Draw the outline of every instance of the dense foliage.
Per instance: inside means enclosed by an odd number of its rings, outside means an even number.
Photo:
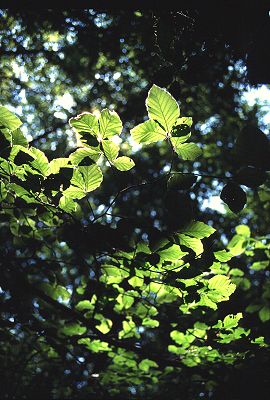
[[[7,399],[28,398],[82,399],[89,398],[187,398],[232,399],[253,398],[269,388],[269,356],[270,292],[269,269],[269,142],[263,124],[258,121],[263,110],[248,107],[240,98],[245,79],[240,61],[244,51],[217,26],[210,28],[219,32],[215,40],[205,36],[202,12],[197,29],[192,25],[194,14],[135,12],[101,13],[91,10],[45,11],[33,22],[31,12],[10,11],[2,11],[5,21],[1,52],[3,105],[0,109],[0,196],[1,274],[0,279],[1,323],[0,348],[2,396]],[[215,195],[220,197],[225,205],[223,214],[205,207],[204,202]],[[69,112],[55,100],[72,93],[73,102]],[[194,57],[198,63],[213,61],[213,66],[198,74]],[[202,40],[206,47],[206,54],[201,52]],[[90,48],[87,44],[90,37],[94,45]]]

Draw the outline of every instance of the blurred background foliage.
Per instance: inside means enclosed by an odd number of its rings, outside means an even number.
[[[249,226],[253,236],[268,238],[270,201],[269,178],[269,150],[268,131],[263,118],[267,109],[257,104],[250,106],[242,95],[248,87],[269,84],[270,67],[266,57],[266,40],[270,32],[268,7],[262,2],[257,6],[245,4],[245,10],[235,9],[229,4],[218,4],[210,9],[202,4],[195,8],[176,11],[146,10],[104,10],[82,9],[63,10],[53,9],[33,10],[1,9],[0,14],[0,73],[1,79],[0,96],[1,104],[16,112],[24,123],[24,132],[31,143],[45,152],[49,159],[66,156],[78,145],[76,137],[68,124],[68,119],[86,110],[97,114],[104,107],[117,110],[124,123],[123,137],[125,153],[131,153],[137,167],[128,174],[118,174],[116,179],[113,171],[108,169],[103,186],[89,198],[95,213],[102,213],[118,190],[129,185],[150,180],[157,177],[160,172],[169,170],[172,155],[163,142],[141,148],[129,139],[129,130],[146,118],[145,101],[148,90],[154,83],[169,90],[180,104],[181,115],[193,117],[192,139],[203,149],[203,156],[193,163],[177,159],[173,160],[174,171],[195,173],[199,177],[191,189],[168,195],[162,181],[141,190],[131,191],[117,200],[113,212],[131,220],[135,219],[159,228],[167,229],[171,213],[177,213],[179,224],[184,218],[201,220],[215,227],[218,233],[211,245],[215,249],[231,240],[235,226],[241,223]],[[78,398],[86,398],[69,388],[83,375],[83,363],[73,361],[71,356],[66,356],[66,365],[45,362],[46,371],[38,377],[31,369],[36,367],[26,360],[32,357],[32,336],[12,338],[6,350],[10,358],[20,363],[20,370],[13,364],[12,373],[23,376],[23,362],[27,364],[27,376],[36,376],[30,385],[34,397],[36,386],[43,393],[41,398],[49,398],[61,376],[60,387],[55,398],[68,398],[75,393]],[[232,384],[232,397],[224,397],[222,379],[214,377],[217,399],[238,399],[245,381],[251,376],[256,387],[256,379],[253,374],[254,364],[251,360],[235,372],[233,368],[219,366],[215,372]],[[242,291],[243,305],[261,297],[260,289],[269,285],[269,271],[264,269],[254,276],[250,272],[244,258],[238,261],[248,280]],[[221,191],[232,176],[247,194],[247,205],[242,211],[234,213],[219,198]],[[181,391],[191,398],[207,398],[207,388],[203,388],[203,372],[199,377],[194,373],[191,380],[198,383],[194,392],[184,371]],[[177,398],[180,377],[174,376],[171,383],[160,381],[160,399],[165,395]],[[255,364],[261,369],[262,381],[265,380],[263,365],[270,368],[262,353]],[[117,217],[104,215],[103,222],[114,224],[120,223]],[[263,332],[269,325],[269,320],[256,319],[254,323],[261,324]],[[107,398],[106,389],[100,387],[100,398]],[[265,256],[256,252],[256,262]],[[63,370],[72,370],[72,377]],[[75,271],[72,280],[81,272]],[[63,284],[69,280],[63,276]],[[103,363],[99,357],[95,362]]]

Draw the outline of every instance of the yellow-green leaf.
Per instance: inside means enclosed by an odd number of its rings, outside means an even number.
[[[1,106],[0,107],[0,126],[7,128],[12,131],[13,131],[20,127],[22,124],[21,120],[14,114],[5,107]]]
[[[69,122],[70,126],[76,129],[77,132],[87,132],[94,136],[98,135],[98,120],[96,116],[88,112],[82,112],[84,113],[80,114],[76,117],[70,119]]]
[[[138,125],[131,130],[131,135],[134,141],[138,143],[150,144],[158,141],[163,140],[166,138],[166,132],[162,129],[158,123],[153,120],[148,120]]]
[[[200,239],[194,238],[193,236],[193,238],[184,234],[179,234],[178,236],[180,244],[181,245],[183,245],[193,250],[197,256],[203,253],[203,245]]]
[[[116,112],[115,111],[111,111],[107,109],[103,109],[99,118],[99,132],[101,136],[103,139],[111,137],[115,135],[120,135],[120,134],[122,130],[122,123],[120,118]]]
[[[119,151],[119,147],[117,144],[110,140],[107,139],[102,141],[102,147],[105,155],[108,160],[112,162],[113,161],[117,158]]]
[[[123,171],[127,171],[134,167],[135,164],[133,160],[128,157],[124,156],[120,156],[122,157],[119,157],[113,161],[113,164],[118,170]]]
[[[180,232],[199,239],[202,239],[208,237],[214,233],[215,231],[216,230],[212,227],[202,222],[198,221],[193,221]]]
[[[163,89],[156,85],[153,85],[148,94],[146,102],[149,118],[155,120],[160,123],[164,130],[169,133],[180,115],[179,107],[176,101],[169,92],[165,89]]]
[[[94,190],[99,187],[103,179],[103,177],[102,173],[100,169],[97,165],[93,165],[89,166],[80,166],[75,169],[71,181],[72,185],[76,186],[82,190],[86,193],[90,192]],[[66,194],[67,192],[68,188],[65,192]]]

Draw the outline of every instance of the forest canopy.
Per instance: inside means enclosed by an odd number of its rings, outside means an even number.
[[[258,104],[249,106],[242,94],[248,88],[268,84],[270,67],[265,58],[265,37],[269,36],[269,9],[262,4],[231,12],[231,7],[221,4],[219,9],[200,6],[176,11],[145,10],[45,9],[40,11],[7,9],[0,10],[0,75],[0,218],[1,254],[0,295],[1,309],[0,332],[0,380],[3,399],[143,399],[239,399],[260,397],[269,390],[270,298],[269,262],[270,157],[269,132],[263,117],[269,109]],[[210,207],[215,199],[218,206]]]

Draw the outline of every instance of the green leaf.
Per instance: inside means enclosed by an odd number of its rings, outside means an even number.
[[[182,125],[187,125],[190,129],[193,123],[193,121],[192,117],[180,117],[182,118],[178,118],[176,122],[175,126]]]
[[[246,225],[238,225],[235,230],[238,235],[242,235],[248,238],[250,237],[251,231],[250,233],[250,228]]]
[[[99,130],[100,134],[103,139],[111,137],[115,135],[120,135],[120,134],[122,130],[122,123],[120,118],[116,112],[115,111],[111,111],[107,109],[103,109],[99,118]]]
[[[177,119],[180,115],[179,107],[176,101],[167,90],[161,88],[156,85],[153,85],[148,94],[146,102],[149,118],[154,120],[161,124],[163,128],[168,134],[171,130]]]
[[[155,328],[159,326],[159,321],[154,319],[152,319],[148,317],[147,317],[143,319],[142,324],[144,326],[151,328]]]
[[[12,145],[12,146],[16,145],[20,145],[27,148],[28,144],[27,140],[23,133],[20,129],[16,129],[11,133]]]
[[[172,129],[171,136],[171,141],[174,148],[176,148],[182,143],[186,142],[186,140],[188,140],[191,135],[190,128],[192,124],[192,118],[190,117],[181,117],[183,118],[178,118],[175,124]]]
[[[193,221],[181,231],[181,233],[194,237],[198,239],[202,239],[208,237],[214,233],[215,231],[216,230],[212,227],[202,222],[198,221]]]
[[[76,309],[79,311],[90,310],[92,310],[94,305],[88,300],[83,300],[77,303],[79,304],[76,305]]]
[[[223,343],[227,344],[232,342],[243,338],[249,336],[250,332],[250,329],[247,330],[241,327],[239,327],[229,332],[231,333],[219,333],[219,336],[217,340],[219,343]]]
[[[111,329],[113,324],[111,320],[107,318],[106,318],[101,314],[95,314],[95,319],[96,319],[100,320],[100,324],[95,326],[97,329],[104,334],[107,334]]]
[[[107,159],[112,162],[117,158],[119,151],[119,146],[112,141],[107,139],[102,141],[102,147],[104,152]]]
[[[196,338],[191,335],[187,335],[182,332],[176,331],[178,330],[173,330],[172,332],[171,330],[170,336],[177,344],[182,346],[185,347],[189,347],[189,346],[195,339]]]
[[[139,302],[136,306],[136,315],[137,315],[141,318],[146,318],[154,316],[156,316],[158,313],[157,309],[155,307],[143,304],[144,303]]]
[[[70,187],[63,191],[63,195],[68,198],[75,199],[80,199],[84,198],[86,194],[85,191],[75,186],[70,186]]]
[[[43,176],[47,176],[46,175],[49,170],[49,162],[47,158],[43,152],[37,148],[31,147],[31,151],[36,157],[36,159],[31,163],[32,167],[33,167],[39,171]]]
[[[158,123],[153,120],[148,120],[138,125],[131,130],[131,135],[134,141],[138,143],[150,144],[158,141],[163,140],[166,138],[166,132],[162,129]]]
[[[228,277],[223,275],[217,275],[213,277],[208,281],[208,287],[210,291],[213,291],[213,293],[207,293],[208,297],[210,297],[214,302],[218,302],[228,300],[231,294],[235,291],[236,287],[236,285],[232,283]]]
[[[180,244],[192,249],[195,252],[196,256],[200,255],[203,253],[204,249],[203,250],[203,245],[200,239],[194,238],[192,238],[184,234],[180,234],[176,236],[180,239],[179,240]]]
[[[214,252],[215,257],[218,261],[222,262],[226,262],[232,259],[233,255],[229,252],[228,252],[225,250],[219,250],[221,251]]]
[[[7,191],[5,186],[4,183],[0,181],[0,200],[2,201],[6,198],[7,194]]]
[[[269,261],[258,261],[251,264],[250,269],[257,271],[264,270],[269,266]]]
[[[123,321],[123,329],[120,331],[118,335],[119,339],[133,337],[139,337],[138,333],[136,331],[136,325],[130,316],[129,317],[128,315],[127,320]]]
[[[213,326],[212,327],[212,328],[221,329],[232,330],[232,328],[236,328],[238,326],[239,320],[243,318],[243,314],[242,313],[238,313],[235,315],[231,314],[226,316],[223,321],[219,320],[218,323]]]
[[[231,314],[226,316],[224,319],[223,324],[223,328],[226,329],[231,329],[237,327],[238,325],[239,320],[243,317],[242,313],[238,313],[235,315]]]
[[[109,284],[119,283],[123,281],[125,278],[129,277],[129,272],[126,271],[117,267],[109,265],[103,265],[102,267],[102,271],[103,275],[101,276],[100,281]]]
[[[47,295],[51,297],[55,300],[58,300],[59,297],[63,299],[63,300],[67,300],[70,298],[70,294],[66,288],[62,286],[58,285],[55,286],[53,285],[45,282],[41,284],[40,287]]]
[[[87,349],[94,352],[95,353],[103,352],[106,351],[106,352],[111,351],[111,350],[107,342],[104,342],[98,339],[92,340],[89,338],[83,338],[78,340],[78,344],[80,344],[84,345]]]
[[[103,179],[103,176],[101,171],[99,167],[95,165],[90,165],[92,166],[80,166],[75,169],[73,173],[73,176],[71,180],[72,185],[79,187],[85,194],[94,190],[100,186]],[[67,195],[68,188],[64,193]]]
[[[246,238],[241,235],[236,234],[236,236],[235,234],[229,243],[228,243],[227,247],[232,255],[236,256],[241,254],[245,251],[247,243]]]
[[[184,255],[188,254],[187,252],[183,252],[178,245],[174,244],[169,247],[165,249],[158,251],[157,254],[159,254],[161,261],[176,261],[183,258],[184,256]]]
[[[208,307],[214,310],[217,310],[216,300],[213,301],[206,293],[201,293],[200,296],[201,297],[199,303],[197,303],[198,305]]]
[[[127,309],[131,307],[133,305],[134,301],[134,297],[133,297],[128,294],[119,294],[116,299],[116,300],[118,303],[116,306],[117,310],[120,311],[123,309]]]
[[[79,324],[78,323],[74,323],[67,325],[60,329],[59,333],[64,335],[69,336],[81,335],[85,333],[87,329]]]
[[[35,202],[34,198],[31,196],[29,196],[29,192],[25,190],[25,189],[20,186],[16,184],[11,184],[10,187],[16,194],[18,198],[19,197],[26,201],[27,203],[31,203]]]
[[[147,373],[148,373],[150,368],[158,368],[158,364],[155,362],[149,359],[145,359],[141,361],[138,365],[139,369]]]
[[[96,116],[90,113],[86,112],[80,114],[76,117],[70,119],[69,122],[70,126],[76,129],[77,132],[87,132],[94,136],[97,136],[98,132],[98,120]]]
[[[128,283],[133,287],[140,287],[142,286],[144,282],[144,278],[136,276],[133,277],[128,280]]]
[[[229,271],[230,275],[231,276],[236,277],[240,277],[244,276],[244,272],[241,270],[237,268],[233,268]]]
[[[74,212],[76,211],[78,204],[72,200],[74,199],[70,198],[72,197],[62,196],[59,202],[59,207],[63,210],[69,213]]]
[[[262,322],[265,322],[270,320],[270,308],[268,306],[264,306],[259,312],[259,316]]]
[[[22,146],[18,145],[14,145],[12,148],[10,156],[10,160],[14,160],[12,161],[17,165],[29,164],[31,161],[35,160],[35,156],[34,155],[30,150]]]
[[[60,170],[62,167],[66,167],[68,165],[69,159],[67,158],[55,158],[57,159],[53,159],[49,164],[49,168],[47,172],[48,175],[53,174],[58,174]]]
[[[7,128],[12,131],[14,131],[22,125],[22,123],[20,119],[14,114],[5,107],[1,106],[0,107],[0,127],[3,126],[6,128]]]
[[[69,158],[71,162],[73,165],[77,165],[81,163],[81,162],[84,158],[88,157],[94,161],[95,162],[97,162],[101,154],[101,150],[100,152],[99,148],[94,148],[88,147],[86,148],[82,148],[78,149],[72,153],[70,154]]]
[[[202,150],[194,143],[190,142],[191,143],[185,143],[178,145],[175,148],[176,153],[180,156],[185,160],[190,160],[192,161],[202,154]]]
[[[97,300],[97,296],[95,295],[93,295],[91,301],[87,300],[85,300],[79,301],[75,307],[78,311],[91,310],[93,310],[96,302]]]
[[[119,157],[113,161],[113,165],[119,170],[122,171],[127,171],[134,167],[135,165],[134,161],[128,157],[124,156],[120,156],[122,157]]]
[[[265,342],[265,338],[263,336],[259,336],[261,337],[258,337],[251,341],[251,343],[257,344],[258,345],[262,347],[268,347],[268,346]]]

